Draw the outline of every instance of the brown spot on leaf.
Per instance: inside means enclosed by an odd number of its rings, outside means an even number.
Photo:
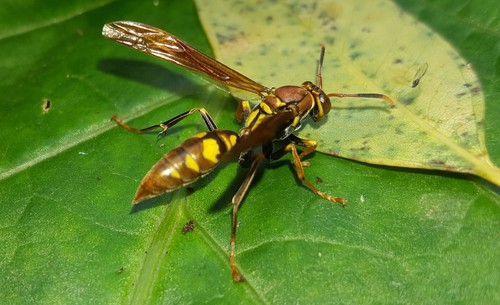
[[[191,220],[185,224],[182,229],[182,233],[185,234],[188,232],[192,232],[194,230],[195,226],[194,222]]]
[[[470,90],[473,95],[476,95],[481,92],[481,88],[479,87],[472,87],[474,88],[470,88],[472,89]]]
[[[48,113],[50,109],[52,106],[52,102],[47,98],[46,97],[43,101],[41,108],[42,108],[43,113]]]
[[[434,160],[430,160],[430,163],[434,165],[443,165],[447,163],[443,160],[433,159]]]

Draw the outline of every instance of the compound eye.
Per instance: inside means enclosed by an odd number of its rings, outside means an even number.
[[[315,99],[315,105],[311,112],[312,120],[316,121],[320,120],[324,115],[328,114],[331,108],[331,105],[329,97],[322,91],[319,91]]]
[[[324,92],[320,92],[320,93],[318,98],[323,108],[323,113],[324,115],[328,114],[331,108],[331,103],[329,98]]]

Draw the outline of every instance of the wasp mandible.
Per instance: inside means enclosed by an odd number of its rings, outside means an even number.
[[[316,122],[321,120],[331,109],[330,97],[350,97],[382,99],[393,105],[392,99],[384,94],[372,93],[358,93],[354,94],[336,93],[326,94],[322,89],[322,79],[321,72],[325,49],[322,46],[316,77],[316,85],[308,80],[299,86],[288,85],[277,88],[268,88],[237,72],[196,49],[170,33],[154,27],[136,22],[120,21],[104,25],[102,33],[105,37],[140,51],[150,54],[209,77],[223,85],[251,92],[260,97],[260,102],[252,109],[248,101],[241,101],[236,112],[236,120],[244,125],[238,133],[228,130],[219,129],[205,108],[194,108],[160,124],[141,129],[130,127],[116,116],[112,117],[120,126],[132,132],[141,133],[156,129],[160,130],[159,134],[165,134],[168,129],[193,113],[200,113],[209,131],[197,134],[163,156],[150,170],[143,179],[132,202],[136,204],[146,199],[172,191],[189,184],[209,173],[222,161],[228,162],[238,159],[241,165],[250,164],[248,173],[231,201],[233,205],[230,244],[230,265],[234,282],[243,281],[244,277],[238,271],[235,256],[235,247],[238,209],[252,182],[259,164],[264,160],[271,161],[278,159],[291,152],[297,176],[313,193],[329,201],[346,205],[346,199],[332,196],[317,189],[305,177],[303,167],[310,164],[302,159],[316,150],[317,144],[314,140],[302,139],[293,134],[298,129],[305,118],[310,117]],[[280,142],[279,148],[274,148],[276,142]],[[297,147],[302,147],[300,154]]]

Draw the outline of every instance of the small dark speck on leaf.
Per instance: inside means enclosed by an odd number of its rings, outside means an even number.
[[[42,108],[43,113],[48,113],[52,105],[51,101],[47,98],[46,97],[43,101],[41,108]]]
[[[327,150],[326,153],[333,156],[339,157],[340,155],[341,154],[337,151],[331,150]]]
[[[359,58],[362,54],[361,52],[354,52],[350,54],[350,56],[351,60],[355,60]]]
[[[234,37],[231,37],[218,33],[217,32],[216,36],[218,43],[222,45],[229,41],[235,40],[234,39]]]
[[[195,226],[194,222],[191,220],[185,224],[182,229],[182,233],[185,234],[188,232],[192,232],[194,230]]]
[[[436,165],[443,165],[447,163],[443,160],[438,160],[434,159],[429,161],[431,162],[429,163]]]
[[[479,87],[474,87],[471,89],[471,93],[474,95],[475,95],[481,92],[481,88]]]
[[[324,181],[319,177],[317,177],[315,178],[317,183],[321,183]]]
[[[400,128],[399,127],[395,129],[394,132],[399,135],[405,134],[404,133],[404,131]]]
[[[368,146],[363,146],[359,147],[351,147],[349,150],[353,152],[360,152],[369,151],[371,148]]]
[[[331,45],[333,45],[335,41],[335,38],[332,36],[326,36],[324,39],[326,44]]]
[[[405,105],[409,105],[413,103],[415,100],[415,98],[405,98],[401,100]]]

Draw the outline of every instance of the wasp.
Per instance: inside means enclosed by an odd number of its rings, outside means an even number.
[[[315,151],[318,144],[316,140],[302,139],[293,133],[301,127],[304,118],[311,117],[314,122],[320,121],[331,109],[330,97],[342,98],[349,97],[382,99],[393,105],[392,99],[386,95],[375,93],[332,93],[326,94],[322,89],[322,79],[321,72],[325,50],[322,45],[316,76],[316,84],[308,80],[299,86],[288,85],[277,88],[268,88],[254,81],[199,51],[184,41],[165,31],[145,24],[127,21],[122,21],[105,24],[102,31],[104,37],[207,76],[220,84],[252,93],[259,97],[260,101],[252,108],[247,100],[241,101],[236,111],[236,120],[244,126],[237,132],[219,129],[205,108],[193,108],[162,123],[141,129],[129,126],[115,115],[112,118],[117,124],[131,132],[142,133],[153,130],[160,130],[159,135],[165,134],[167,130],[193,113],[200,113],[208,130],[188,139],[180,145],[167,153],[151,168],[141,182],[132,203],[136,204],[142,201],[183,187],[208,174],[220,163],[238,160],[240,164],[249,168],[247,175],[232,199],[233,204],[229,255],[232,278],[235,282],[244,281],[244,277],[238,270],[235,257],[237,218],[238,210],[251,184],[260,163],[266,160],[270,162],[279,159],[290,152],[297,176],[313,193],[324,199],[344,206],[348,200],[333,196],[319,190],[306,179],[303,168],[310,164],[302,159]]]

